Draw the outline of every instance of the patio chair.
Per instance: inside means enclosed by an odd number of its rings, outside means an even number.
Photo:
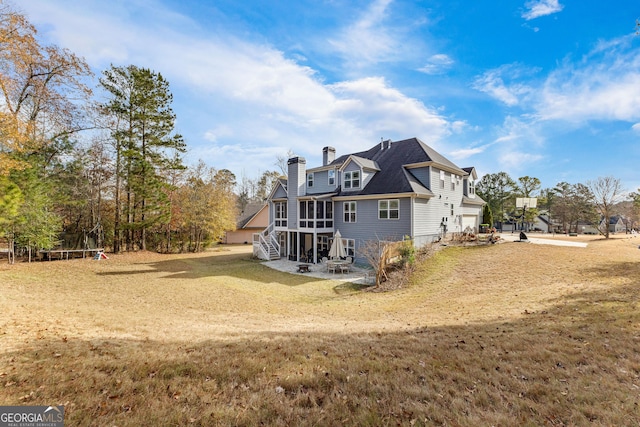
[[[329,272],[333,272],[335,275],[337,265],[335,263],[331,262],[327,262],[327,271]]]
[[[340,266],[341,273],[349,273],[350,271],[350,264],[346,263],[342,264]]]
[[[349,257],[346,257],[346,261],[350,264],[354,263],[353,262],[353,258],[351,256],[347,256]]]
[[[326,257],[322,257],[321,262],[322,264],[326,264],[328,262],[328,258]]]

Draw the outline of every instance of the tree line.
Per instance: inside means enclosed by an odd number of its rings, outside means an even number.
[[[220,239],[225,231],[236,228],[236,176],[228,170],[208,167],[202,162],[190,168],[184,164],[185,141],[175,130],[176,117],[171,106],[173,100],[168,81],[158,72],[134,65],[109,67],[97,78],[83,58],[66,49],[42,44],[37,37],[37,30],[24,15],[9,4],[0,0],[0,237],[9,248],[48,249],[60,244],[85,244],[88,237],[98,246],[111,248],[114,252],[149,249],[167,252],[201,250],[209,244]]]
[[[562,181],[552,188],[541,188],[541,181],[536,177],[524,176],[514,180],[505,172],[483,175],[476,187],[476,193],[487,202],[483,214],[484,222],[493,227],[501,228],[504,223],[516,224],[521,229],[530,229],[536,218],[543,212],[549,224],[547,229],[542,231],[569,233],[578,233],[582,225],[593,225],[604,237],[609,238],[611,218],[622,217],[627,232],[637,229],[640,218],[640,189],[635,193],[628,193],[623,189],[619,179],[609,176],[601,177],[585,183],[570,184]],[[524,209],[515,207],[517,198],[537,198],[537,206]]]

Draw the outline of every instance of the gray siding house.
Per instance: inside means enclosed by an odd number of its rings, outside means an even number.
[[[328,253],[335,232],[339,230],[348,253],[357,261],[363,261],[358,249],[369,240],[397,241],[409,236],[418,247],[440,239],[450,233],[468,231],[477,232],[485,202],[475,194],[476,172],[474,168],[460,168],[418,139],[413,138],[400,141],[383,141],[367,150],[337,157],[334,147],[323,147],[323,165],[308,169],[304,158],[295,157],[288,160],[288,177],[278,182],[268,197],[269,211],[269,227],[254,237],[254,254],[263,259],[286,257],[290,260],[316,262]]]

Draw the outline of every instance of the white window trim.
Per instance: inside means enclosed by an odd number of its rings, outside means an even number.
[[[357,189],[361,188],[362,176],[362,174],[360,170],[355,170],[351,171],[347,171],[343,173],[343,184],[344,189]],[[353,180],[354,182],[353,176],[354,172],[358,174],[357,182],[358,180],[358,185],[356,186],[353,185]],[[349,181],[349,187],[345,184]],[[348,176],[349,178],[346,177]]]
[[[343,238],[343,245],[344,245],[347,256],[351,256],[355,259],[355,239],[351,239]],[[350,249],[354,253],[352,254],[348,253]]]
[[[399,199],[386,199],[382,200],[378,200],[378,219],[381,220],[399,220],[400,218],[400,203]],[[387,218],[382,218],[380,214],[383,209],[381,207],[381,203],[383,202],[387,202],[387,207],[385,210],[387,213]],[[392,218],[390,214],[392,210],[397,210],[398,213],[397,218]],[[397,204],[397,209],[391,209],[391,202],[396,202]]]
[[[345,201],[343,204],[343,222],[348,223],[356,223],[357,221],[357,202],[349,201]],[[349,220],[345,222],[345,214],[348,213],[349,215]],[[354,219],[352,222],[351,219],[351,214],[354,214]],[[351,206],[353,206],[353,211],[351,211]]]
[[[309,188],[313,187],[314,181],[314,174],[315,173],[311,172],[307,174],[307,187]]]
[[[331,186],[335,186],[335,169],[332,169],[328,170],[328,185]],[[333,182],[330,181],[334,180],[333,181]],[[333,172],[333,177],[332,175]]]

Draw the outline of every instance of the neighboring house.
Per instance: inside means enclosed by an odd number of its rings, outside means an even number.
[[[269,223],[268,204],[264,203],[249,203],[240,215],[235,231],[226,231],[225,239],[225,243],[230,244],[246,244],[252,242],[254,234],[262,231],[267,227]]]
[[[549,233],[560,233],[563,226],[549,217],[549,212],[546,210],[540,210],[539,215],[535,217],[533,226],[533,230],[537,231],[541,231]]]
[[[618,216],[611,216],[609,223],[609,233],[617,233],[626,232],[626,226],[622,217]],[[604,231],[604,217],[600,224],[600,228]]]
[[[579,234],[583,234],[596,235],[601,233],[598,229],[597,224],[593,224],[585,221],[578,221],[574,229],[570,224],[568,232],[575,232]]]
[[[288,179],[278,181],[268,198],[269,210],[269,227],[254,238],[254,254],[265,259],[284,257],[294,260],[308,259],[318,261],[329,249],[335,232],[340,231],[348,253],[358,261],[364,260],[358,249],[369,240],[401,240],[406,237],[413,239],[415,246],[419,247],[439,239],[449,233],[467,230],[477,232],[481,219],[484,202],[475,192],[476,172],[474,168],[462,169],[416,138],[401,141],[383,141],[367,150],[337,157],[333,147],[323,147],[323,162],[321,166],[307,169],[305,158],[296,157],[288,160]]]

